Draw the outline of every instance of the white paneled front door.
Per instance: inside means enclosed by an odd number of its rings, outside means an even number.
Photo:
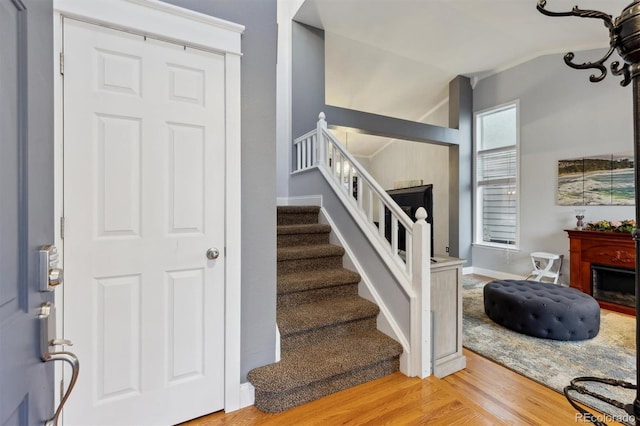
[[[65,335],[73,337],[75,350],[81,362],[80,378],[65,411],[65,425],[172,424],[218,410],[224,405],[225,175],[225,56],[68,19],[64,19],[64,256],[66,277],[64,319]],[[208,248],[218,248],[219,256],[213,260],[206,257]]]

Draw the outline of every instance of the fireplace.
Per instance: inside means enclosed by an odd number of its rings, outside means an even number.
[[[591,264],[591,292],[593,297],[597,300],[635,308],[635,270],[596,264]]]
[[[631,297],[635,298],[634,272],[635,268],[635,243],[630,233],[575,230],[565,230],[569,234],[570,244],[570,285],[594,297],[603,308],[628,314],[635,315],[635,303]],[[596,269],[595,278],[592,266]]]

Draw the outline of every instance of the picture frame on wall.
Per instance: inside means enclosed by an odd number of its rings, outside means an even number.
[[[610,154],[563,160],[558,160],[558,173],[557,204],[566,206],[635,205],[634,172],[634,160],[633,153],[624,153]]]

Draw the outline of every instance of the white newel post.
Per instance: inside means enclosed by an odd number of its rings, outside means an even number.
[[[431,349],[432,345],[431,326],[431,302],[430,279],[430,225],[426,222],[427,214],[425,208],[419,208],[416,213],[416,221],[413,226],[412,239],[412,286],[416,296],[411,305],[411,375],[423,378],[431,376]]]
[[[318,156],[318,163],[324,164],[328,166],[327,151],[327,144],[324,138],[323,131],[327,129],[327,122],[325,121],[326,115],[322,112],[320,112],[319,117],[317,124],[317,136],[316,140]]]

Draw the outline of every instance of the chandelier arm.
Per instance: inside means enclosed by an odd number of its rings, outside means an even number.
[[[621,86],[627,86],[631,81],[631,73],[630,69],[629,64],[625,63],[620,67],[620,61],[613,61],[610,66],[611,66],[611,70],[613,75],[618,76],[622,75],[623,79],[620,83]]]
[[[580,9],[575,5],[572,10],[568,12],[553,12],[546,9],[545,8],[547,0],[539,0],[536,7],[538,11],[547,16],[555,17],[576,16],[580,17],[602,19],[606,27],[611,30],[614,26],[614,22],[612,16],[600,11]]]
[[[564,58],[565,63],[570,67],[576,69],[596,69],[600,71],[600,75],[592,74],[589,78],[591,82],[600,82],[606,77],[607,73],[607,69],[603,62],[607,61],[614,51],[616,47],[611,46],[607,53],[600,59],[595,62],[587,62],[579,64],[573,62],[574,56],[575,56],[573,52],[570,52],[565,55]]]

